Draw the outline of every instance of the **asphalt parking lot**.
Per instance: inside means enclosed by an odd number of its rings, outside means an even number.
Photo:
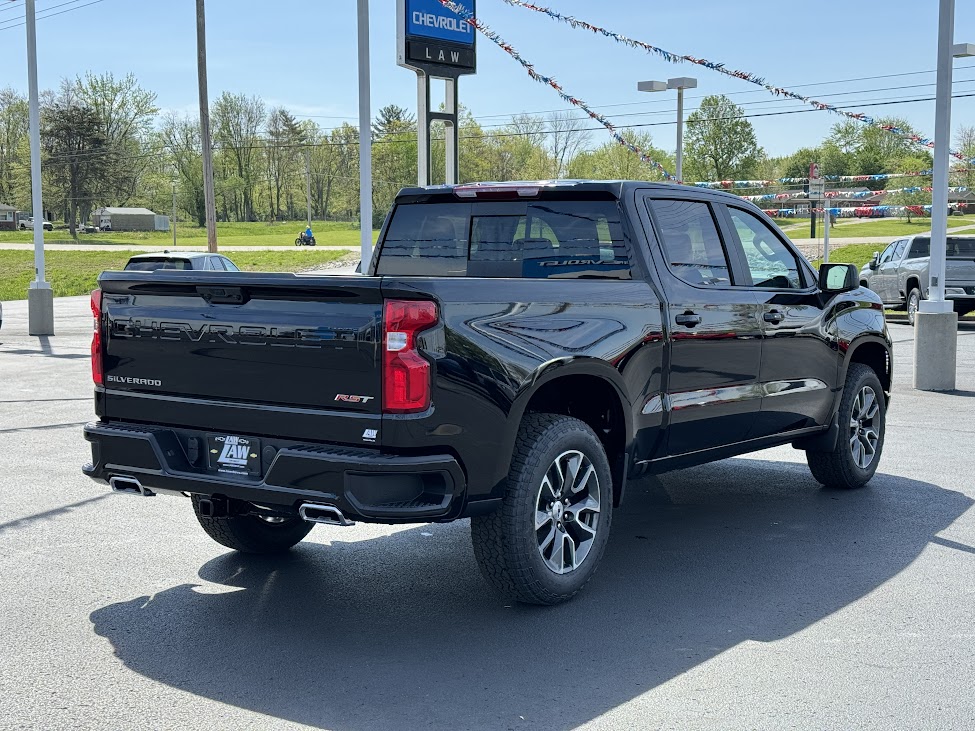
[[[467,523],[398,527],[318,528],[285,559],[246,558],[228,551],[205,537],[185,499],[117,497],[83,477],[79,468],[90,456],[79,430],[92,414],[89,363],[90,316],[85,297],[57,300],[57,337],[28,338],[25,303],[5,303],[0,353],[0,728],[85,729],[216,729],[319,728],[365,731],[376,729],[784,729],[972,729],[975,721],[975,326],[960,326],[957,394],[912,392],[912,328],[895,324],[895,393],[881,470],[868,488],[850,493],[823,490],[811,479],[801,454],[786,447],[630,484],[603,565],[588,589],[568,605],[552,608],[506,606],[492,594],[475,567]]]

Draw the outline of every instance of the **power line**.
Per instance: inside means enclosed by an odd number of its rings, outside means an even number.
[[[93,0],[81,5],[75,5],[82,0],[69,0],[67,2],[41,10],[37,15],[37,19],[40,20],[51,18],[70,12],[104,2],[106,0]],[[0,23],[0,31],[7,30],[26,25],[26,15],[24,16]],[[48,11],[71,4],[73,6],[61,11],[52,13]],[[41,13],[47,13],[42,15]]]

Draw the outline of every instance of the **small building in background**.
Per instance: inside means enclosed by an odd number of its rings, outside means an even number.
[[[18,214],[16,208],[11,206],[0,203],[0,230],[17,230],[19,226]]]
[[[91,224],[102,230],[121,231],[169,231],[169,216],[159,216],[147,208],[101,207],[91,213]]]

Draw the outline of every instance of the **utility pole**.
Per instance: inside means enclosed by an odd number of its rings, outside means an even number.
[[[200,125],[203,163],[205,208],[208,252],[213,253],[218,252],[216,229],[215,199],[208,95],[207,78],[205,13],[205,0],[196,0],[197,26],[199,100],[200,108]]]
[[[306,177],[306,190],[307,212],[307,227],[311,229],[312,215],[311,182],[311,148],[306,146],[305,151]]]
[[[176,219],[177,215],[177,184],[175,180],[172,183],[173,200],[172,201],[172,219],[171,223],[173,236],[173,247],[175,248],[177,244]]]
[[[54,334],[53,290],[45,278],[45,264],[41,166],[39,98],[36,44],[36,27],[35,0],[25,0],[26,19],[29,96],[29,122],[33,225],[35,277],[28,287],[28,327],[29,335],[45,336]]]
[[[358,65],[359,87],[359,150],[360,184],[360,227],[361,271],[366,272],[372,257],[372,217],[373,213],[372,198],[371,110],[370,84],[369,25],[369,7],[368,0],[357,0],[358,20]]]

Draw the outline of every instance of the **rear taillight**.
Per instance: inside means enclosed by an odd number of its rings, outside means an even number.
[[[101,289],[96,289],[91,292],[91,307],[93,318],[93,336],[91,344],[91,361],[93,382],[97,385],[103,385],[102,335],[101,330],[102,294]]]
[[[416,334],[436,324],[438,320],[436,303],[429,301],[412,301],[390,300],[385,303],[383,336],[383,411],[390,413],[407,413],[423,411],[429,407],[431,396],[431,382],[430,363],[420,355],[416,347]]]

